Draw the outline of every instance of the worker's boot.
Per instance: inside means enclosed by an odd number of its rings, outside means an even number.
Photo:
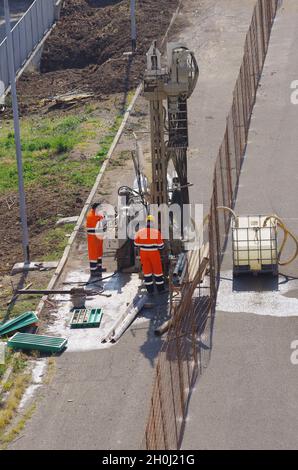
[[[154,289],[153,278],[152,274],[144,274],[144,280],[145,286],[147,290],[148,294],[152,295],[153,293],[154,295]]]
[[[106,267],[105,269],[102,265],[102,258],[98,258],[97,265],[97,272],[100,273],[106,272]]]
[[[153,284],[151,285],[146,285],[147,292],[149,295],[153,295],[154,293],[154,286]]]
[[[154,275],[155,281],[156,286],[158,293],[163,293],[165,290],[164,276],[162,274],[160,275]]]
[[[158,293],[161,294],[165,292],[165,284],[163,283],[164,284],[160,284],[156,286],[157,288]]]
[[[97,262],[95,261],[90,261],[90,275],[93,279],[93,277],[97,277],[98,275]]]
[[[94,270],[96,271],[91,271],[90,274],[90,280],[91,282],[95,280],[98,280],[102,278],[102,272],[98,270]]]

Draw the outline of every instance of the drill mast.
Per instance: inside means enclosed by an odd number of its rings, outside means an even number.
[[[181,193],[181,204],[189,204],[187,169],[188,127],[187,101],[193,92],[199,76],[199,69],[193,53],[183,44],[175,43],[169,43],[167,49],[167,63],[164,68],[161,63],[161,54],[154,41],[147,54],[147,67],[144,80],[144,96],[149,100],[150,106],[152,173],[151,204],[169,204],[168,169],[169,160],[172,160],[179,182],[179,189]],[[167,104],[164,106],[165,100]]]

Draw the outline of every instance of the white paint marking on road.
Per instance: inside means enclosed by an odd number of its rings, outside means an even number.
[[[278,283],[278,290],[260,290],[256,290],[256,286],[265,280],[258,277],[249,279],[249,276],[241,279],[240,275],[235,281],[238,286],[238,290],[233,290],[233,277],[231,271],[222,272],[217,302],[217,310],[230,313],[251,313],[257,315],[280,317],[287,317],[298,316],[298,279],[294,279],[290,278],[288,282],[283,276],[279,276]],[[255,290],[248,291],[249,287],[245,283],[247,279],[252,281]],[[268,280],[270,282],[270,274]]]

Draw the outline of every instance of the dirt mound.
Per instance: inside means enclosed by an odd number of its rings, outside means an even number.
[[[19,92],[22,111],[30,110],[42,99],[62,93],[73,91],[84,91],[93,92],[97,98],[101,95],[127,91],[135,87],[141,78],[144,70],[146,52],[154,39],[161,40],[170,22],[173,13],[177,7],[179,0],[138,0],[137,5],[137,25],[138,37],[137,54],[130,60],[122,53],[131,50],[129,0],[67,0],[61,14],[61,18],[45,46],[41,64],[41,73],[25,74],[19,83]]]

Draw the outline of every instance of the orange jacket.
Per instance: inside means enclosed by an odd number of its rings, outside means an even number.
[[[98,223],[99,222],[104,219],[104,216],[102,214],[96,215],[95,211],[92,209],[91,208],[87,215],[86,223],[87,233],[88,235],[92,235],[96,233],[96,227]]]
[[[153,251],[160,250],[164,248],[164,242],[161,233],[158,229],[145,227],[141,229],[136,233],[134,242],[135,246],[140,248],[140,250],[145,251]]]

